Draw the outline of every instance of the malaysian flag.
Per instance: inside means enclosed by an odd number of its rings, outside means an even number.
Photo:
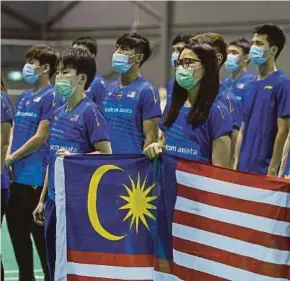
[[[56,166],[57,254],[55,280],[60,281],[138,280],[171,281],[219,281],[223,280],[244,281],[283,281],[290,280],[290,184],[289,180],[247,174],[166,156],[153,163],[143,156],[114,155],[110,156],[90,155],[79,155],[56,159]]]
[[[56,250],[57,254],[55,276],[55,280],[60,281],[141,280],[152,280],[154,265],[154,246],[156,227],[156,177],[151,161],[144,156],[100,155],[76,155],[57,159],[55,172],[56,192],[57,229]]]
[[[172,182],[176,180],[176,195],[171,198],[167,191],[167,197],[162,203],[164,217],[164,206],[168,206],[166,211],[169,223],[172,219],[172,224],[168,228],[172,235],[172,253],[167,249],[168,264],[162,268],[159,262],[156,269],[171,274],[173,279],[167,276],[164,280],[213,281],[231,280],[238,281],[283,281],[290,280],[290,182],[285,180],[263,176],[246,174],[201,164],[180,160],[174,168],[171,164],[172,171],[176,177],[168,180]],[[169,164],[166,168],[167,175],[171,173]],[[169,245],[168,238],[163,244]],[[173,205],[174,213],[170,212]],[[166,179],[163,184],[168,185]]]

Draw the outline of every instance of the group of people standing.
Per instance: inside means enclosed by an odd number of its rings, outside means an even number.
[[[126,33],[117,39],[115,51],[112,56],[112,67],[120,76],[114,83],[107,83],[96,69],[97,43],[92,37],[81,37],[73,40],[71,48],[60,53],[46,45],[34,45],[26,52],[26,62],[23,68],[23,78],[32,87],[20,95],[14,109],[1,80],[1,202],[1,220],[6,210],[7,223],[19,270],[19,281],[34,281],[32,243],[30,236],[32,233],[39,255],[46,280],[54,281],[56,219],[54,177],[54,163],[56,156],[64,157],[72,153],[111,154],[145,154],[152,160],[162,153],[208,164],[241,171],[277,177],[280,168],[280,177],[290,175],[289,151],[290,143],[290,80],[284,73],[276,68],[276,60],[284,47],[286,39],[284,32],[279,26],[268,24],[255,27],[251,44],[247,39],[241,38],[227,44],[221,34],[207,33],[195,35],[178,35],[172,42],[172,65],[174,69],[174,77],[168,84],[166,91],[159,90],[141,74],[141,67],[150,58],[151,50],[149,40],[138,33]],[[224,64],[230,75],[224,80],[220,81],[220,71]],[[166,106],[162,108],[160,104],[161,92],[166,92]],[[247,71],[248,62],[257,66],[257,73]]]

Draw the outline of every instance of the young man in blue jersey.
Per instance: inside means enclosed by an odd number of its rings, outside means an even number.
[[[104,79],[100,73],[96,73],[96,75],[87,90],[86,88],[86,94],[93,102],[97,104],[99,108],[102,108],[102,103],[107,91],[106,87],[106,83]],[[97,54],[97,43],[95,39],[89,36],[83,36],[75,39],[72,43],[72,47],[78,49],[86,50],[87,51],[96,58]]]
[[[1,145],[1,229],[2,225],[3,217],[5,214],[9,199],[9,195],[10,191],[9,186],[9,175],[8,168],[4,167],[4,163],[7,153],[9,145],[14,113],[13,105],[7,93],[7,90],[5,86],[1,76],[1,113],[0,117],[1,121],[1,137],[0,141]],[[1,275],[4,281],[4,271],[3,264],[1,258]]]
[[[231,91],[236,97],[241,104],[242,101],[244,90],[248,83],[256,79],[258,75],[257,73],[248,70],[247,67],[249,60],[249,52],[251,44],[247,39],[243,38],[238,39],[233,41],[229,43],[227,50],[227,59],[225,63],[225,68],[230,74],[223,80],[223,84],[231,90]]]
[[[183,35],[179,34],[172,40],[172,47],[171,64],[173,68],[174,66],[174,61],[176,61],[177,60],[182,49],[183,49],[185,45],[189,44],[190,40],[193,36],[189,34],[187,34]],[[175,77],[174,77],[168,82],[166,90],[167,94],[167,100],[170,99],[171,99],[172,92],[175,80]]]
[[[35,222],[42,225],[44,220],[46,247],[50,281],[54,281],[54,274],[56,254],[55,250],[56,232],[56,210],[55,205],[54,166],[56,155],[63,156],[75,153],[111,154],[111,148],[109,140],[109,131],[107,123],[104,117],[96,104],[91,101],[85,94],[85,89],[88,88],[96,73],[96,65],[94,57],[86,51],[82,50],[70,49],[60,55],[57,65],[57,70],[55,82],[55,90],[57,95],[67,99],[67,103],[57,109],[51,125],[51,132],[49,138],[49,163],[45,178],[44,187],[38,205],[33,214]]]
[[[234,153],[238,134],[241,123],[241,108],[238,101],[229,88],[225,86],[223,82],[220,82],[219,92],[218,99],[225,105],[229,112],[233,122],[233,130],[231,136],[231,165],[233,168],[234,162]],[[208,44],[213,47],[216,51],[219,65],[219,69],[221,69],[227,58],[227,45],[222,35],[215,33],[203,33],[205,34],[200,34],[191,39],[192,43],[198,42],[199,43],[204,43]]]
[[[160,102],[159,95],[155,87],[145,78],[140,73],[140,69],[150,56],[151,52],[149,41],[144,37],[136,33],[127,33],[118,38],[116,45],[116,50],[112,58],[112,66],[114,70],[120,74],[120,78],[116,81],[109,85],[107,94],[104,100],[103,107],[103,111],[108,121],[110,128],[110,136],[113,153],[122,154],[138,154],[142,153],[143,149],[153,142],[157,141],[158,135],[158,122],[161,115]]]
[[[30,236],[32,234],[41,262],[45,276],[45,280],[48,280],[43,228],[34,224],[32,214],[39,200],[43,184],[46,167],[44,157],[49,148],[46,143],[49,133],[50,119],[56,108],[63,102],[55,96],[53,87],[50,83],[50,79],[55,71],[55,65],[57,58],[57,53],[47,45],[34,45],[27,51],[26,58],[26,63],[23,68],[23,74],[24,80],[33,87],[21,94],[16,104],[15,112],[14,125],[12,131],[12,141],[10,153],[7,157],[5,162],[6,168],[12,166],[14,178],[11,187],[10,201],[7,211],[7,223],[16,258],[19,269],[19,280],[24,281],[29,281],[34,280],[33,253],[32,242]]]
[[[244,117],[238,140],[235,168],[241,171],[266,175],[273,176],[277,175],[282,155],[282,151],[290,128],[290,79],[283,72],[277,69],[276,65],[276,61],[284,47],[286,40],[285,34],[279,26],[271,24],[265,24],[255,28],[250,51],[250,57],[251,63],[257,66],[259,75],[256,81],[252,82],[247,88],[247,92],[244,98]]]

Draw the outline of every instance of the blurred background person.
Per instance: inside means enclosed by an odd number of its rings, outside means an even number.
[[[8,95],[7,89],[4,84],[3,77],[1,77],[1,135],[1,141],[0,139],[1,145],[1,232],[2,230],[2,224],[3,218],[5,214],[9,199],[9,192],[10,194],[9,185],[9,173],[8,169],[4,166],[4,162],[6,157],[10,141],[11,131],[13,122],[14,112],[13,105]],[[4,280],[4,271],[3,267],[2,258],[1,259],[1,275]]]
[[[175,62],[175,82],[172,94],[172,100],[166,107],[165,112],[160,123],[160,129],[164,132],[160,142],[156,142],[145,148],[144,153],[151,159],[158,157],[164,147],[164,153],[170,155],[223,167],[230,168],[231,135],[233,127],[231,118],[227,110],[222,103],[216,98],[219,91],[219,69],[217,56],[215,50],[207,44],[195,44],[193,45],[186,45]]]
[[[171,64],[174,69],[174,63],[178,58],[182,49],[183,49],[185,45],[189,44],[190,40],[193,36],[191,34],[187,34],[181,35],[183,34],[178,34],[172,41],[171,52],[172,50],[171,59]],[[174,77],[168,82],[166,90],[167,92],[167,99],[171,99],[173,87],[174,85],[175,79]]]
[[[55,96],[53,87],[50,83],[50,79],[55,72],[55,65],[57,58],[57,53],[53,49],[46,45],[41,45],[35,45],[28,49],[26,56],[26,63],[23,68],[23,76],[25,80],[32,88],[22,93],[17,102],[15,109],[15,115],[14,124],[12,132],[12,142],[10,154],[6,158],[5,164],[8,168],[12,166],[14,178],[11,188],[10,200],[6,215],[8,227],[16,258],[19,269],[19,280],[24,281],[30,281],[34,279],[32,242],[30,236],[32,234],[41,262],[45,276],[45,280],[49,280],[47,269],[43,227],[34,224],[32,214],[39,200],[43,184],[46,167],[45,159],[44,157],[48,150],[46,142],[49,134],[50,119],[55,110],[63,101]]]
[[[232,94],[235,95],[241,105],[241,103],[245,87],[251,81],[256,80],[258,74],[254,72],[247,69],[248,64],[250,60],[249,55],[251,44],[246,38],[240,38],[230,42],[227,48],[227,59],[225,63],[225,68],[230,74],[224,79],[222,83],[231,90]]]
[[[290,78],[276,67],[276,61],[284,47],[286,40],[285,33],[279,26],[271,24],[266,24],[255,27],[253,33],[252,45],[250,51],[250,55],[251,63],[257,66],[259,74],[257,80],[249,84],[244,100],[245,113],[244,120],[240,133],[239,140],[237,147],[237,154],[235,166],[240,171],[268,175],[273,176],[277,176],[279,167],[281,160],[283,148],[290,129]]]
[[[91,100],[97,104],[99,108],[102,108],[102,103],[106,94],[106,83],[104,79],[101,74],[102,73],[96,73],[96,74],[88,89],[86,89],[86,94]],[[97,43],[95,39],[89,36],[83,36],[77,38],[73,40],[72,45],[73,48],[78,49],[86,50],[87,51],[96,58],[98,49],[97,47]]]
[[[148,39],[137,33],[126,33],[117,39],[116,46],[116,50],[112,57],[112,68],[120,75],[119,79],[108,86],[108,93],[105,98],[103,106],[103,111],[108,121],[110,129],[110,137],[113,153],[122,154],[139,154],[150,144],[158,140],[158,122],[161,115],[159,92],[146,78],[141,75],[140,70],[141,66],[147,61],[151,54],[151,49]]]

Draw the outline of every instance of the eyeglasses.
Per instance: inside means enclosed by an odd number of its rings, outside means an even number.
[[[194,64],[198,63],[199,65],[201,62],[201,61],[196,59],[186,58],[181,60],[179,59],[174,61],[174,67],[176,68],[180,66],[181,66],[186,69],[191,65]]]

